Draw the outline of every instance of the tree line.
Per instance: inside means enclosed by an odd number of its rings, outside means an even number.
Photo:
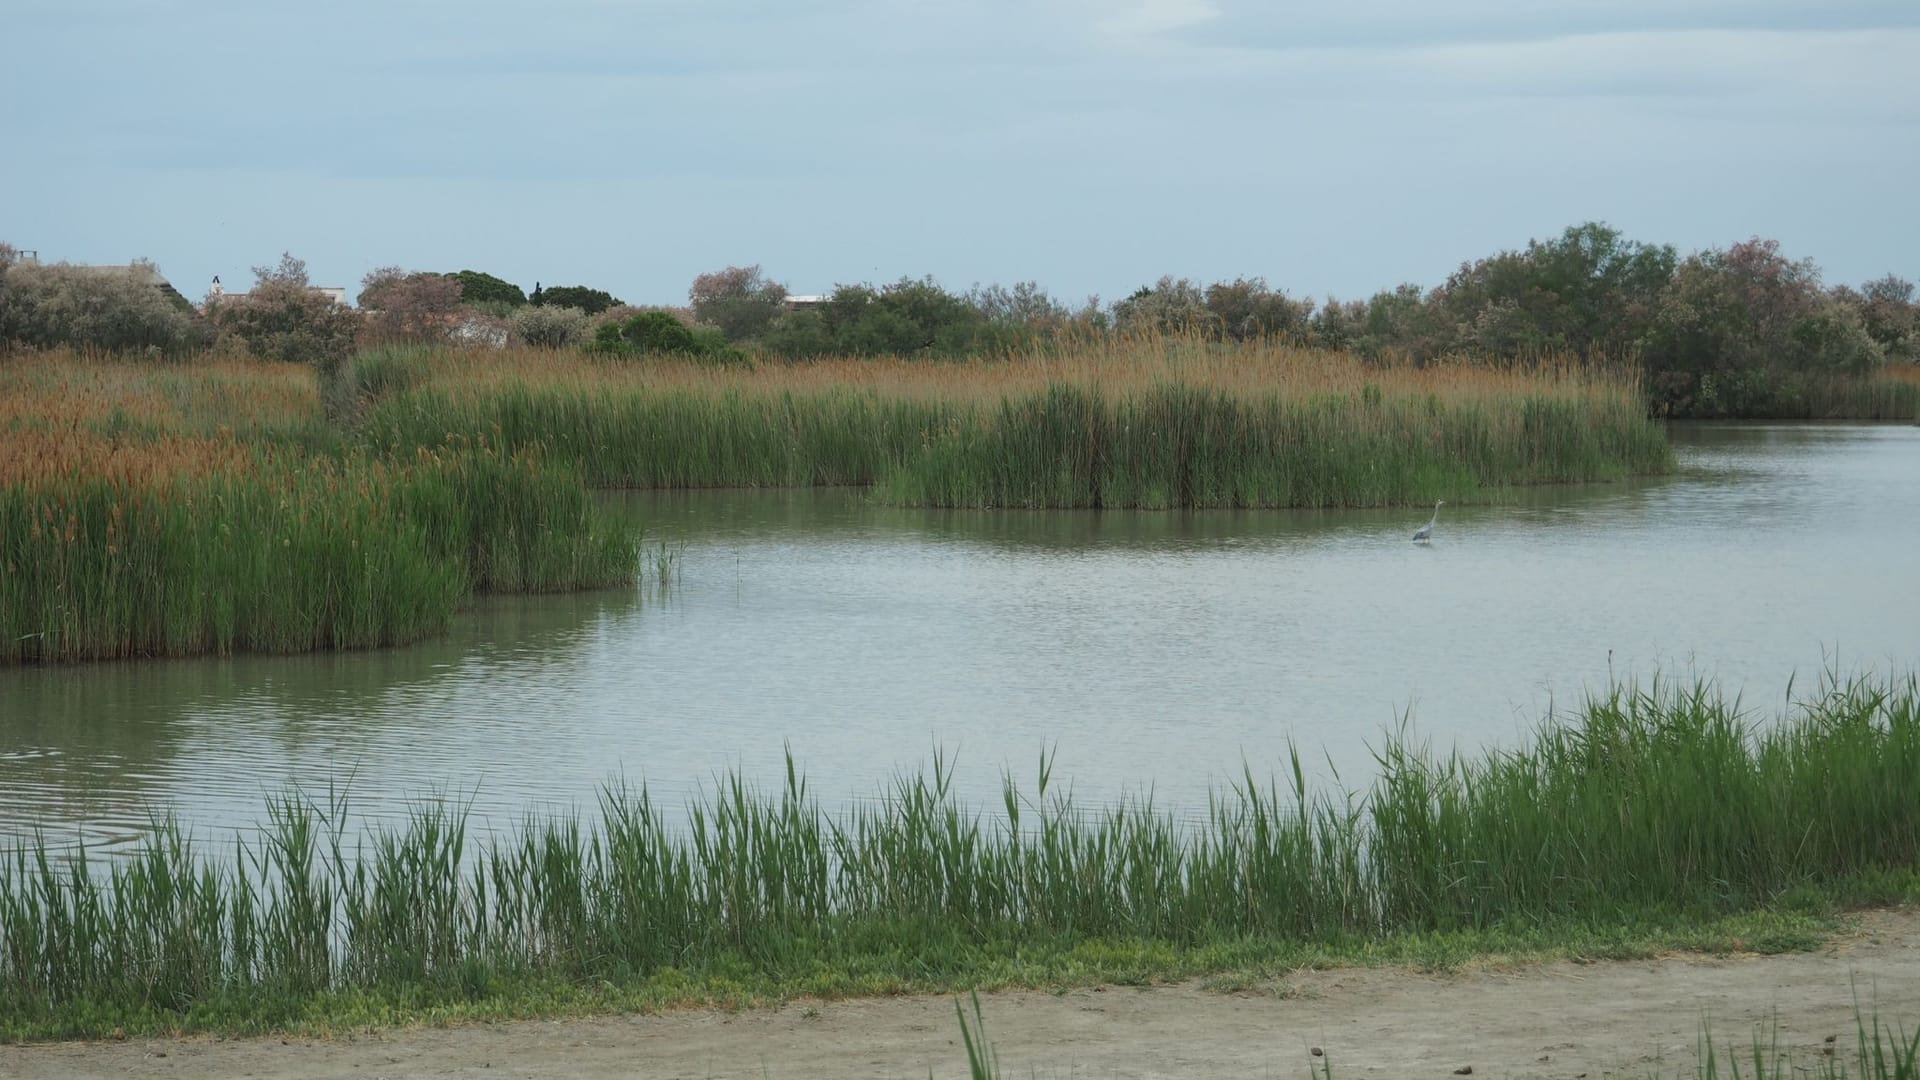
[[[310,288],[299,259],[255,268],[256,284],[245,296],[213,297],[200,309],[152,289],[144,273],[101,274],[85,268],[21,263],[0,244],[0,345],[175,353],[229,347],[267,358],[333,364],[369,341],[441,341],[584,349],[625,358],[666,352],[723,361],[882,354],[954,359],[1052,348],[1087,335],[1151,332],[1222,342],[1276,341],[1308,348],[1342,349],[1383,361],[1528,362],[1552,357],[1640,369],[1654,411],[1679,416],[1791,415],[1797,398],[1821,381],[1867,378],[1886,366],[1920,363],[1920,309],[1912,283],[1891,274],[1859,286],[1826,286],[1814,261],[1789,259],[1775,242],[1758,238],[1681,257],[1672,246],[1634,242],[1607,225],[1592,222],[1462,265],[1435,288],[1406,283],[1362,299],[1293,297],[1256,276],[1204,284],[1166,276],[1108,305],[1093,297],[1069,306],[1032,281],[951,291],[929,277],[839,285],[826,297],[800,304],[759,266],[732,266],[694,278],[685,305],[636,307],[590,285],[522,287],[483,271],[428,272],[383,266],[364,277],[355,310],[334,304]]]

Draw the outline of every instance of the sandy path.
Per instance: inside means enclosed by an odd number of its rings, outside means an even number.
[[[1008,1077],[1305,1077],[1313,1045],[1326,1048],[1338,1076],[1449,1077],[1466,1065],[1475,1077],[1645,1077],[1656,1061],[1692,1067],[1701,1017],[1711,1015],[1719,1044],[1749,1042],[1755,1024],[1776,1018],[1780,1042],[1816,1056],[1825,1035],[1837,1034],[1843,1051],[1853,1038],[1853,995],[1911,1029],[1920,1019],[1920,911],[1868,913],[1847,936],[1816,953],[1771,957],[1678,957],[1642,962],[1536,965],[1438,976],[1391,969],[1300,972],[1260,990],[1229,994],[1182,986],[994,994],[983,998],[989,1033]],[[812,1002],[737,1014],[689,1011],[665,1015],[475,1025],[332,1039],[158,1040],[0,1047],[0,1077],[341,1077],[579,1077],[796,1078],[966,1076],[951,997]]]

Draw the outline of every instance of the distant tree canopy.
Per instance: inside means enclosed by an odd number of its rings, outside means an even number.
[[[365,314],[368,328],[378,337],[390,340],[423,340],[445,339],[448,330],[458,319],[463,293],[461,282],[451,276],[428,272],[409,272],[399,267],[389,266],[373,270],[364,277],[357,302]]]
[[[567,286],[543,287],[536,283],[536,288],[529,298],[529,302],[536,305],[579,308],[591,316],[620,305],[621,301],[605,291],[577,285]]]
[[[493,275],[473,270],[461,270],[449,276],[460,284],[460,301],[469,304],[496,303],[515,307],[527,304],[529,299],[519,286]]]
[[[1073,326],[1100,317],[1095,302],[1078,314],[1070,312],[1034,283],[1024,281],[1011,288],[977,286],[965,295],[949,292],[931,278],[904,278],[887,285],[847,284],[838,286],[825,302],[812,308],[789,312],[774,320],[759,341],[760,348],[775,355],[796,358],[833,354],[864,356],[888,354],[950,358],[995,354],[1033,345]]]
[[[175,355],[208,345],[212,332],[191,307],[161,285],[164,280],[150,262],[138,261],[126,267],[82,267],[63,263],[48,265],[19,263],[13,248],[0,245],[0,344],[41,348],[62,346],[107,352],[156,351]]]
[[[1255,275],[1212,282],[1165,276],[1104,307],[1096,296],[1071,309],[1031,281],[951,292],[929,277],[839,285],[823,300],[797,301],[758,265],[729,267],[694,278],[687,308],[629,307],[604,290],[577,285],[536,288],[526,297],[515,284],[473,269],[445,275],[382,268],[367,275],[359,298],[376,337],[425,338],[486,315],[497,333],[531,346],[583,346],[629,358],[666,353],[728,360],[752,354],[797,359],[829,355],[958,358],[1028,353],[1104,331],[1179,335],[1205,342],[1264,342],[1352,351],[1369,360],[1529,363],[1550,358],[1638,368],[1654,411],[1682,416],[1795,415],[1822,382],[1871,376],[1887,364],[1920,364],[1920,304],[1913,281],[1890,274],[1855,287],[1823,285],[1818,267],[1761,237],[1680,257],[1672,246],[1641,243],[1602,222],[1589,222],[1462,264],[1435,288],[1407,283],[1355,300],[1296,298]],[[187,350],[203,345],[209,330],[186,305],[156,302],[162,291],[139,287],[140,272],[20,262],[12,248],[0,243],[0,345]],[[222,337],[262,356],[326,363],[349,352],[362,318],[307,287],[304,265],[287,255],[277,267],[255,268],[260,281],[249,295],[210,299],[207,316]]]
[[[266,359],[316,364],[324,371],[337,369],[351,354],[360,326],[360,315],[310,286],[304,262],[286,253],[277,265],[254,267],[255,284],[248,294],[218,299],[208,305],[207,314],[223,336],[235,340],[254,355]]]
[[[1625,357],[1644,336],[1677,263],[1671,246],[1651,246],[1625,240],[1618,231],[1597,222],[1567,228],[1558,239],[1531,242],[1524,251],[1508,251],[1462,266],[1429,298],[1438,318],[1433,344],[1443,347],[1469,347],[1504,356],[1553,351]]]
[[[1712,249],[1689,257],[1678,266],[1646,333],[1642,357],[1658,402],[1675,412],[1701,416],[1746,415],[1768,411],[1769,402],[1808,379],[1864,376],[1885,362],[1885,349],[1870,335],[1858,309],[1820,287],[1819,272],[1810,260],[1790,261],[1781,255],[1776,242],[1756,239],[1723,250]]]
[[[760,337],[782,312],[787,294],[785,286],[766,277],[759,265],[748,267],[729,266],[724,270],[698,275],[689,289],[689,299],[694,317],[701,323],[715,327],[732,343]]]

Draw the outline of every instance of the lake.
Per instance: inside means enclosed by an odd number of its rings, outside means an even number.
[[[203,836],[264,821],[264,796],[294,784],[316,794],[344,786],[358,812],[387,819],[421,796],[459,797],[482,825],[513,825],[530,810],[591,809],[600,786],[619,777],[677,805],[730,768],[772,788],[790,752],[826,805],[881,796],[888,777],[946,757],[967,800],[997,808],[1003,771],[1031,789],[1042,752],[1086,807],[1150,793],[1157,805],[1191,815],[1246,766],[1260,779],[1284,775],[1290,745],[1322,781],[1364,788],[1381,738],[1403,722],[1440,749],[1517,743],[1552,709],[1618,678],[1715,678],[1760,716],[1815,686],[1822,671],[1909,670],[1920,652],[1920,427],[1849,425],[1676,425],[1679,472],[1654,481],[1528,490],[1498,505],[1443,508],[1432,544],[1409,542],[1430,511],[976,512],[897,510],[869,505],[859,490],[652,492],[608,496],[611,505],[676,559],[671,584],[567,596],[483,598],[440,640],[379,652],[0,669],[0,834],[112,848],[140,836],[152,814],[173,811]]]

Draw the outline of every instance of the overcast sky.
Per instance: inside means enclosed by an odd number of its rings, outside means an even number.
[[[678,302],[699,271],[756,262],[797,293],[929,273],[948,286],[1035,279],[1063,298],[1116,297],[1164,273],[1210,280],[1257,274],[1295,294],[1359,296],[1404,280],[1436,285],[1458,263],[1592,218],[1686,251],[1763,234],[1820,263],[1830,284],[1920,271],[1920,10],[1915,0],[1506,0],[1345,0],[1298,5],[1247,0],[972,0],[964,2],[342,0],[330,3],[0,0],[0,238],[50,259],[103,263],[148,256],[190,297],[215,274],[244,288],[250,267],[289,251],[307,260],[316,283],[354,286],[374,266],[488,270],[523,285],[589,283],[637,303]]]

